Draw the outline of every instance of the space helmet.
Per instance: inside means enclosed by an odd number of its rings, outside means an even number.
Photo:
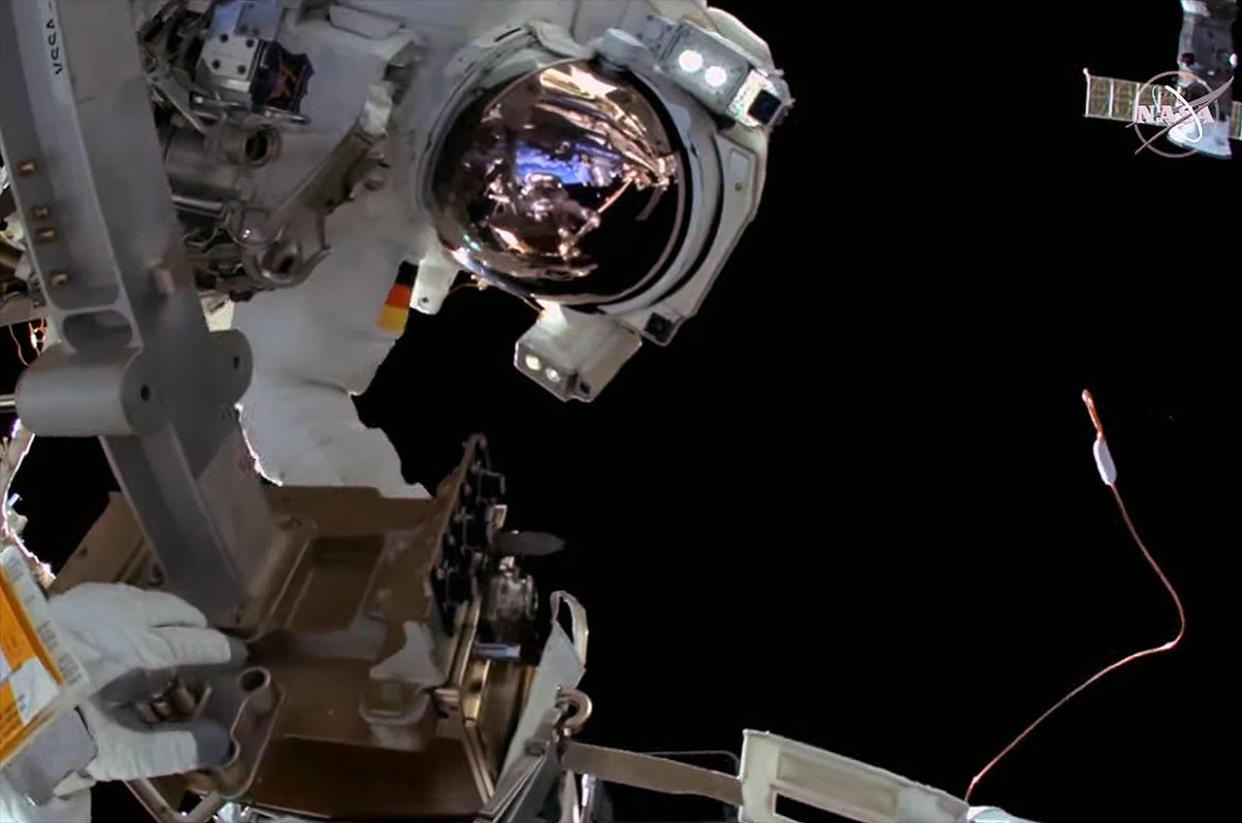
[[[487,33],[461,52],[448,68],[457,85],[426,138],[419,174],[420,196],[445,254],[480,281],[544,306],[540,322],[517,343],[515,364],[563,399],[590,400],[646,338],[665,345],[683,320],[694,314],[744,227],[754,215],[762,189],[768,133],[790,104],[787,87],[771,64],[713,32],[691,23],[649,16],[631,31],[614,28],[584,45],[560,28],[540,21]]]

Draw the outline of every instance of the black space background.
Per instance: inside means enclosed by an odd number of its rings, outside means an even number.
[[[1173,66],[1181,17],[1176,1],[986,4],[722,3],[770,42],[799,102],[774,139],[764,204],[701,312],[664,351],[648,344],[593,405],[561,405],[511,368],[512,343],[534,318],[526,307],[497,293],[458,292],[436,318],[417,317],[358,405],[364,421],[389,432],[410,479],[432,484],[453,464],[466,434],[484,430],[509,481],[512,526],[559,531],[572,549],[539,570],[542,589],[569,588],[589,607],[592,637],[586,689],[597,702],[587,739],[635,749],[739,748],[742,727],[770,729],[958,793],[1002,745],[1069,688],[1122,654],[1165,641],[1176,629],[1174,609],[1127,535],[1090,458],[1092,430],[1078,395],[1087,386],[1096,394],[1135,521],[1185,599],[1190,629],[1181,650],[1124,668],[1063,709],[982,783],[974,798],[1041,821],[1191,820],[1217,810],[1237,728],[1233,619],[1236,492],[1240,162],[1132,156],[1135,140],[1122,124],[1082,119],[1083,69],[1139,81]],[[18,483],[32,548],[63,557],[100,510],[110,475],[94,443],[40,440]],[[131,805],[115,792],[97,800],[97,819],[129,819]]]

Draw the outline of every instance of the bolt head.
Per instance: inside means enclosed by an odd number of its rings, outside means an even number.
[[[67,272],[59,271],[55,271],[50,274],[48,279],[49,285],[55,288],[65,287],[70,281],[70,277]]]

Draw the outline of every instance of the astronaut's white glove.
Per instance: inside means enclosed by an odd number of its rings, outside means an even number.
[[[61,635],[85,670],[95,696],[78,706],[99,751],[82,778],[69,777],[57,788],[60,796],[44,807],[33,807],[22,797],[15,797],[7,782],[0,781],[0,821],[73,823],[89,821],[89,786],[96,780],[133,779],[179,773],[223,761],[228,754],[228,734],[222,727],[208,721],[168,722],[149,728],[134,709],[125,707],[123,696],[128,681],[145,682],[140,672],[184,666],[241,663],[246,655],[243,645],[208,627],[205,616],[196,608],[172,594],[143,590],[124,584],[85,583],[49,600],[49,611]]]
[[[160,670],[185,666],[240,663],[245,659],[245,646],[208,627],[206,618],[197,608],[171,594],[144,590],[123,584],[84,583],[49,601],[50,615],[84,669],[96,693],[107,686],[115,687],[120,676],[138,670]],[[158,730],[149,729],[136,712],[130,717],[111,709],[97,696],[80,707],[100,753],[86,770],[94,780],[123,780],[179,773],[223,761],[228,751],[227,733],[218,724],[201,722],[159,724]]]

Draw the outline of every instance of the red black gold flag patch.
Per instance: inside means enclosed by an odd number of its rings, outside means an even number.
[[[397,333],[404,331],[408,316],[413,284],[417,271],[417,267],[407,262],[401,262],[396,279],[380,309],[377,324],[380,328]]]

